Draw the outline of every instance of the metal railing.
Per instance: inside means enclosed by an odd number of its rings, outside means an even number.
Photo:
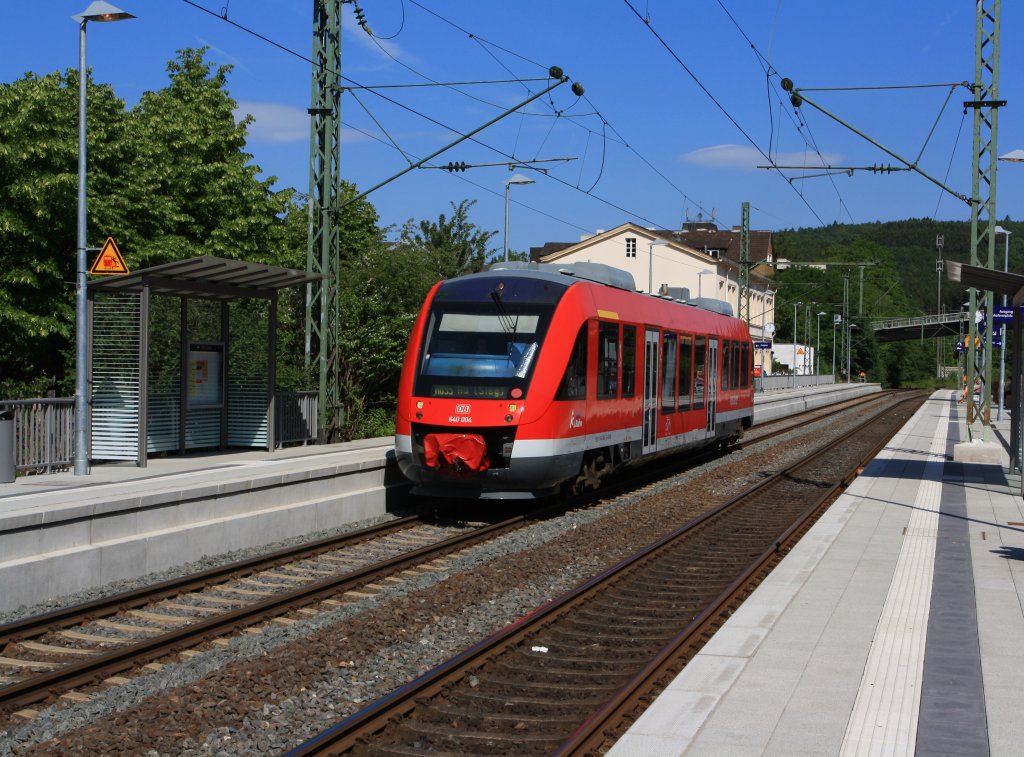
[[[304,392],[280,393],[275,394],[275,446],[280,448],[283,444],[300,442],[304,444],[315,442],[317,438],[318,391],[306,391]]]
[[[13,410],[15,468],[21,471],[35,471],[48,473],[58,469],[65,469],[74,462],[74,398],[34,398],[22,400],[0,400],[0,410]]]
[[[24,472],[48,473],[69,468],[73,464],[75,446],[74,425],[74,398],[34,398],[19,400],[0,400],[0,411],[14,410],[14,449],[16,470]],[[275,400],[275,448],[291,443],[311,443],[317,440],[318,391],[276,393]]]
[[[876,331],[900,328],[919,327],[960,322],[967,322],[969,314],[965,311],[953,311],[947,313],[913,317],[906,317],[872,321],[871,328]]]
[[[817,375],[813,374],[805,375],[779,374],[756,377],[753,379],[756,392],[763,392],[804,387],[835,384],[835,378],[830,374]]]

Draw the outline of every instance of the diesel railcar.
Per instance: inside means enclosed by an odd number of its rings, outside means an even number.
[[[714,299],[688,301],[688,290],[671,290],[676,298],[637,293],[630,273],[599,264],[505,263],[483,272],[440,282],[430,291],[410,337],[399,388],[395,446],[397,463],[417,494],[516,500],[548,495],[566,487],[579,490],[598,486],[611,472],[667,454],[730,441],[751,425],[753,408],[752,343],[745,322],[731,316],[731,307]]]

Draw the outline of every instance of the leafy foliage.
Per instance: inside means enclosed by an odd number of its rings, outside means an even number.
[[[464,200],[457,205],[452,201],[453,214],[450,219],[441,213],[437,223],[425,220],[415,223],[410,219],[402,229],[400,241],[401,246],[420,250],[426,257],[427,265],[439,281],[466,273],[481,271],[495,251],[488,247],[491,239],[497,235],[497,231],[482,231],[469,220],[469,212],[476,201]]]
[[[851,372],[867,371],[870,380],[878,380],[890,386],[929,385],[935,375],[936,351],[935,341],[877,344],[869,327],[872,320],[896,317],[911,317],[959,309],[966,300],[965,290],[942,275],[941,286],[936,269],[936,236],[943,236],[943,259],[970,263],[970,224],[966,222],[938,222],[927,219],[911,219],[903,221],[782,231],[775,236],[776,258],[817,263],[830,263],[826,271],[808,267],[795,267],[779,271],[776,278],[780,286],[776,319],[782,340],[793,338],[793,303],[799,302],[799,340],[806,343],[804,310],[810,302],[812,331],[817,312],[843,313],[844,276],[848,276],[848,315],[853,325]],[[1024,225],[1005,219],[999,225],[1013,232],[1009,249],[1009,270],[1020,270],[1024,263],[1024,244],[1015,235]],[[832,350],[831,317],[822,319],[821,366],[830,365]],[[994,247],[996,267],[1001,268],[1005,238],[1000,234]],[[944,364],[953,364],[952,344],[943,344],[940,358]],[[988,249],[979,250],[981,265],[987,264]],[[856,263],[871,263],[862,267]]]

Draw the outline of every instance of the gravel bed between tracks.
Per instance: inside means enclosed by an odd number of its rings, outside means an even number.
[[[85,704],[47,709],[29,723],[0,729],[0,755],[27,754],[276,755],[306,739],[567,590],[687,520],[801,456],[808,449],[871,412],[854,410],[838,425],[834,416],[807,427],[814,433],[776,439],[769,448],[740,451],[615,500],[608,507],[574,512],[532,525],[457,557],[443,571],[424,575],[361,600],[284,628],[270,626],[260,635],[238,635],[226,646],[137,678],[129,684],[100,692]],[[494,587],[515,587],[496,593]]]

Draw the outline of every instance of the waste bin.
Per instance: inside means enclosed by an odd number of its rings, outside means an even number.
[[[14,410],[0,410],[0,483],[13,483],[16,476],[14,446]]]

